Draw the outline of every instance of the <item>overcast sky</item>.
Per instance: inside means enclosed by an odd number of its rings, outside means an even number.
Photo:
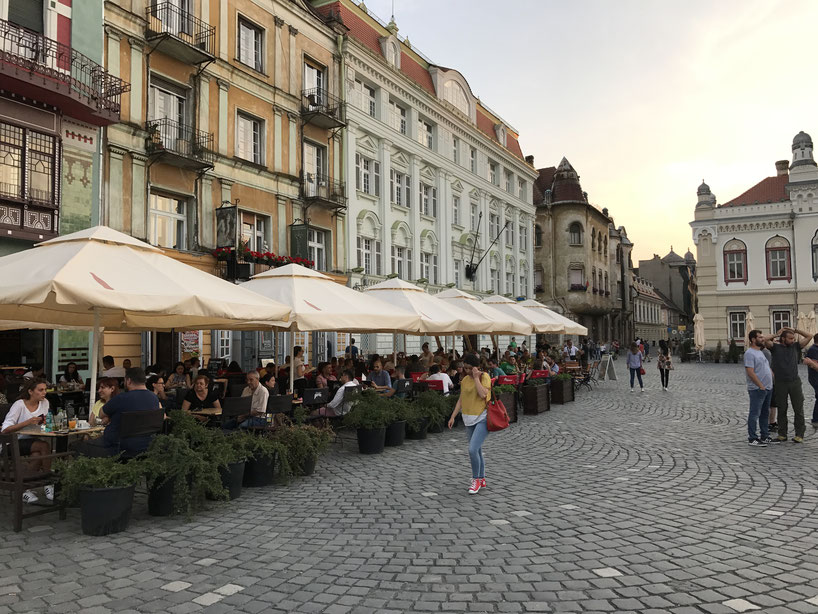
[[[791,157],[790,142],[799,129],[818,137],[818,80],[814,66],[818,2],[811,0],[558,0],[394,0],[396,21],[403,36],[434,62],[462,71],[476,95],[520,132],[524,154],[534,154],[537,168],[557,165],[564,155],[573,164],[592,203],[608,208],[617,225],[624,225],[635,244],[635,259],[667,254],[671,246],[682,255],[689,246],[695,252],[690,229],[698,186],[704,177],[721,204],[775,172],[774,161]],[[367,7],[386,22],[390,17],[392,0],[366,0]]]

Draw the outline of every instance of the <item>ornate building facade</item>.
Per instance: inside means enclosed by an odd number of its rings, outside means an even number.
[[[691,224],[697,251],[698,311],[704,318],[706,345],[711,349],[720,340],[723,345],[734,339],[741,345],[746,337],[748,321],[752,315],[754,327],[768,333],[785,326],[795,326],[818,307],[818,167],[813,156],[813,142],[808,134],[801,132],[792,140],[792,161],[782,160],[775,163],[776,174],[762,180],[732,200],[719,204],[707,184],[703,183],[698,188],[694,220]]]

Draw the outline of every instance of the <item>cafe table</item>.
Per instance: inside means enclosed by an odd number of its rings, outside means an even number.
[[[68,443],[70,438],[85,435],[94,435],[100,433],[104,430],[104,426],[99,426],[82,429],[64,429],[56,431],[43,432],[38,425],[33,427],[26,427],[16,432],[22,435],[28,435],[43,439],[48,439],[51,443],[56,452],[64,452],[68,450]]]

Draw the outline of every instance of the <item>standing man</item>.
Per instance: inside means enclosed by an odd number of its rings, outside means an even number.
[[[815,391],[816,399],[813,410],[812,419],[811,421],[813,428],[818,428],[818,334],[813,337],[813,345],[809,348],[803,361],[808,367],[808,381]]]
[[[752,330],[748,335],[750,346],[744,353],[744,362],[748,392],[750,401],[748,420],[747,424],[749,445],[755,447],[765,447],[769,444],[780,442],[770,438],[768,425],[770,404],[772,393],[773,376],[769,363],[761,350],[767,341],[760,330]],[[757,427],[760,427],[760,439],[758,435]]]
[[[772,369],[775,379],[775,403],[778,408],[778,441],[787,441],[787,402],[788,396],[793,406],[795,434],[792,441],[796,443],[802,443],[805,432],[805,420],[803,410],[803,403],[804,399],[798,369],[798,350],[805,347],[810,342],[810,336],[802,331],[796,329],[782,328],[777,334],[764,337],[764,343],[771,353],[772,357]],[[796,333],[802,337],[801,342],[796,342]],[[777,343],[773,341],[776,336],[780,339]]]
[[[357,359],[359,351],[358,347],[355,346],[355,339],[351,337],[350,341],[350,345],[346,347],[344,351],[347,358],[352,358],[354,362]]]

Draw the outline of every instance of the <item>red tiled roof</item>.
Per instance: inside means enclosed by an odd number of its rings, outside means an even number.
[[[554,203],[559,202],[571,201],[576,202],[584,202],[585,200],[580,184],[572,180],[557,179],[553,184],[551,201]]]
[[[436,93],[430,73],[410,56],[406,52],[401,52],[401,72],[416,82],[428,92],[434,96]]]
[[[551,189],[554,177],[556,173],[556,167],[555,166],[538,169],[539,176],[535,181],[535,186],[540,192],[542,195],[547,190]]]
[[[521,148],[517,139],[511,135],[507,134],[507,149],[514,155],[522,159],[524,158]]]
[[[778,202],[789,199],[786,189],[786,185],[789,181],[789,175],[779,175],[777,176],[767,177],[737,197],[721,205],[723,207],[749,205],[759,203],[765,203]]]

